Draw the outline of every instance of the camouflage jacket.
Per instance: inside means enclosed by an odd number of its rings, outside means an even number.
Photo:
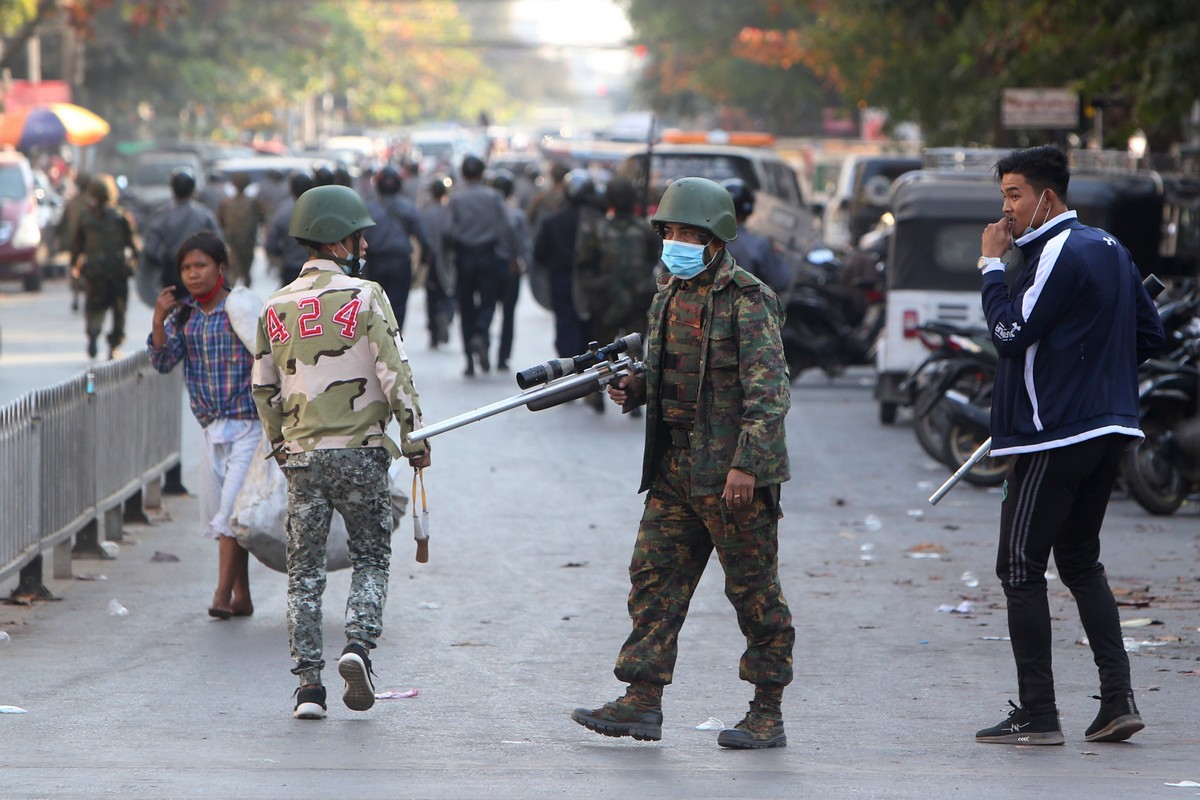
[[[648,222],[636,217],[614,217],[602,219],[595,225],[580,225],[574,270],[574,288],[581,295],[591,318],[605,324],[618,324],[627,320],[632,312],[645,313],[649,299],[655,292],[654,270],[660,258],[661,241]]]
[[[88,278],[112,278],[126,281],[131,273],[125,250],[136,251],[133,224],[127,213],[120,209],[107,205],[99,206],[90,206],[81,213],[77,222],[71,249],[71,263],[75,263],[82,254],[86,259],[81,271]]]
[[[383,447],[394,457],[425,453],[425,444],[409,442],[408,435],[422,424],[419,400],[392,308],[378,284],[345,275],[335,263],[327,260],[309,260],[298,279],[271,294],[259,318],[254,366],[252,372],[252,394],[271,445],[291,454],[320,449]],[[401,426],[400,448],[384,433],[393,414]]]
[[[699,385],[692,441],[693,462],[690,491],[695,495],[721,493],[729,468],[738,468],[756,475],[756,486],[778,485],[790,478],[784,423],[790,404],[790,384],[780,336],[781,307],[775,293],[740,266],[726,252],[719,266],[704,310]],[[645,359],[646,402],[648,406],[644,460],[640,491],[649,490],[667,442],[660,421],[658,389],[667,309],[681,279],[668,275],[662,277],[651,307]]]

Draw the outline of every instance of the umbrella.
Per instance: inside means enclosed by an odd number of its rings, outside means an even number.
[[[110,132],[110,126],[105,120],[85,108],[67,103],[53,103],[19,109],[6,113],[0,119],[0,144],[25,149],[40,147],[57,147],[65,142],[76,145],[91,145],[103,139]]]

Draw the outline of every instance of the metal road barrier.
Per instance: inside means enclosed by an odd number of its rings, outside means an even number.
[[[179,480],[183,382],[181,369],[164,376],[154,371],[144,350],[117,361],[106,362],[61,383],[29,393],[0,408],[0,582],[19,571],[22,582],[15,593],[49,594],[42,583],[42,554],[53,547],[53,577],[71,578],[73,556],[107,557],[103,542],[121,540],[123,521],[145,521],[144,507],[160,507],[162,491],[182,490]]]

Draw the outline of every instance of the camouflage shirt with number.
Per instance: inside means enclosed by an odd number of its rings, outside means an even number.
[[[328,260],[309,260],[296,280],[271,295],[259,319],[254,367],[252,371],[253,397],[271,444],[290,454],[322,449],[383,447],[394,457],[425,453],[425,444],[409,442],[409,434],[422,425],[418,394],[391,306],[377,283],[345,275],[338,265]],[[384,433],[392,416],[399,422],[401,436],[400,448]]]
[[[737,468],[755,475],[757,487],[780,484],[790,478],[784,422],[790,406],[790,382],[780,336],[781,305],[775,293],[724,253],[720,264],[713,267],[712,287],[697,314],[701,332],[699,375],[692,432],[692,472],[689,485],[693,495],[715,494],[723,489],[729,469]],[[641,491],[649,490],[667,442],[660,421],[662,414],[663,349],[671,298],[683,282],[677,276],[663,275],[651,307],[645,359],[646,400],[648,408]]]

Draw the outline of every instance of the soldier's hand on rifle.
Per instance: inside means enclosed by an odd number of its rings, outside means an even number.
[[[628,375],[622,375],[609,385],[608,393],[613,402],[619,406],[624,407],[628,403],[634,405],[638,404],[644,400],[644,381],[634,376]]]

